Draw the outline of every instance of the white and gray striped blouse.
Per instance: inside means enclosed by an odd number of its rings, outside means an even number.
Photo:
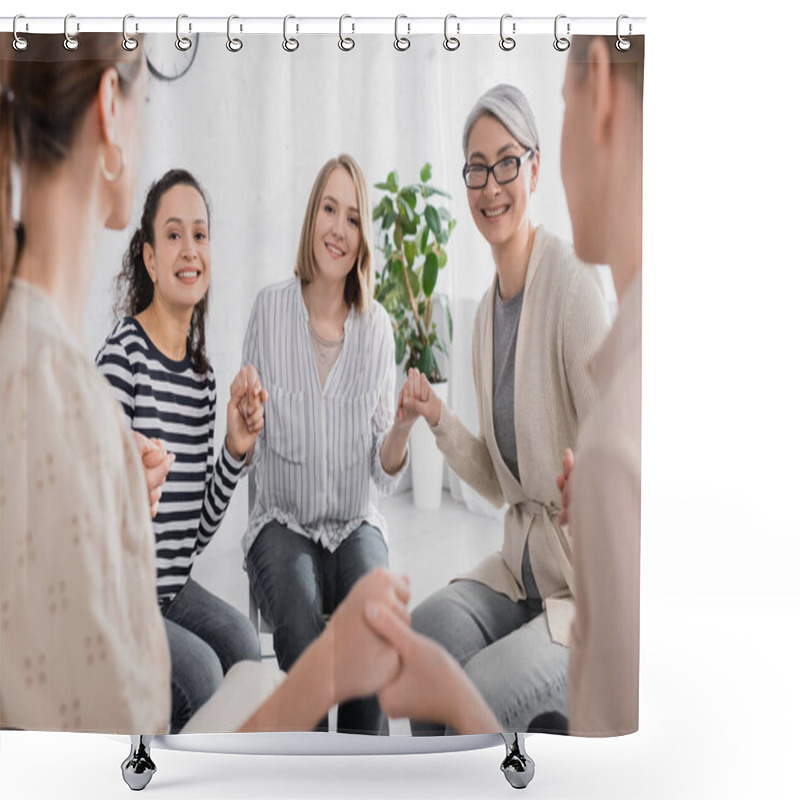
[[[244,465],[244,460],[236,461],[224,445],[214,464],[214,428],[216,408],[216,385],[212,368],[204,375],[195,372],[189,355],[181,362],[169,359],[157,350],[137,320],[126,316],[118,322],[96,357],[98,367],[108,380],[133,429],[148,437],[161,439],[166,449],[176,454],[176,460],[168,474],[153,524],[156,540],[158,598],[161,602],[174,598],[189,578],[195,557],[203,550],[220,525]]]
[[[386,526],[371,496],[370,479],[383,495],[394,491],[406,467],[408,458],[396,475],[386,474],[380,460],[380,449],[395,417],[395,367],[393,333],[388,315],[379,303],[373,302],[364,314],[352,308],[345,322],[343,349],[321,389],[308,326],[308,313],[302,298],[300,279],[296,278],[263,289],[256,298],[244,340],[243,363],[254,365],[269,396],[265,408],[265,428],[258,437],[251,468],[256,470],[256,496],[243,542],[245,554],[265,524],[274,519],[332,551],[363,522],[371,523],[386,536]]]

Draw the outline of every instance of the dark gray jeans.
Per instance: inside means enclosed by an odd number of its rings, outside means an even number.
[[[237,662],[247,660],[260,661],[260,642],[253,626],[247,617],[190,578],[172,602],[162,609],[170,654],[172,702],[171,733],[178,733],[192,716],[213,694],[230,668]]]
[[[376,567],[388,567],[388,549],[380,531],[364,522],[350,534],[333,553],[302,535],[273,520],[262,529],[247,554],[246,565],[252,593],[265,619],[273,629],[273,643],[279,667],[287,672],[306,648],[324,629],[324,614],[333,613],[358,579]],[[338,731],[343,732],[379,734],[385,720],[376,697],[342,703],[338,710]],[[327,730],[327,722],[323,719],[316,729]]]

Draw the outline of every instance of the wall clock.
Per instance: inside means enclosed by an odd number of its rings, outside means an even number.
[[[185,74],[191,66],[196,56],[199,42],[199,33],[190,34],[183,34],[184,38],[191,41],[191,47],[185,50],[180,50],[176,46],[174,37],[164,35],[146,36],[143,41],[148,68],[153,76],[158,79],[168,81],[176,80]]]

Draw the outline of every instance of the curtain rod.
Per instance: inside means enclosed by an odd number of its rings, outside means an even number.
[[[417,34],[445,34],[445,17],[361,17],[345,15],[341,20],[337,17],[235,17],[231,29],[238,34],[284,34],[286,30],[293,35],[314,34],[380,34],[410,36]],[[644,35],[646,18],[642,17],[571,17],[564,15],[553,17],[517,17],[503,15],[503,36],[516,36],[532,34],[553,34],[556,23],[560,35],[614,34],[620,32],[623,36]],[[71,35],[99,32],[122,32],[122,17],[84,17],[72,14],[67,17],[41,17],[18,15],[16,29],[18,34],[64,33],[66,27]],[[461,17],[449,14],[447,26],[448,35],[501,34],[501,17]],[[175,33],[178,20],[174,17],[138,17],[129,14],[125,27],[129,37],[139,33]],[[180,15],[180,33],[228,33],[228,17],[204,17]],[[0,17],[0,32],[14,31],[14,17]]]

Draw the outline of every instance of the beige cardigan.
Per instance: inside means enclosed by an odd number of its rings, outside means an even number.
[[[606,335],[611,321],[596,270],[579,262],[570,246],[538,227],[527,270],[515,361],[515,423],[520,479],[519,483],[504,463],[495,438],[492,411],[493,379],[493,301],[497,277],[482,299],[476,315],[473,342],[473,366],[480,430],[476,438],[444,404],[438,425],[432,428],[439,447],[455,473],[499,508],[507,502],[502,550],[484,559],[473,571],[458,578],[477,580],[516,601],[525,598],[521,570],[526,543],[529,548],[533,573],[544,603],[552,639],[566,646],[574,613],[572,544],[567,530],[559,526],[560,496],[556,484],[565,447],[575,448],[578,426],[595,401],[596,392],[587,370],[588,361]]]

